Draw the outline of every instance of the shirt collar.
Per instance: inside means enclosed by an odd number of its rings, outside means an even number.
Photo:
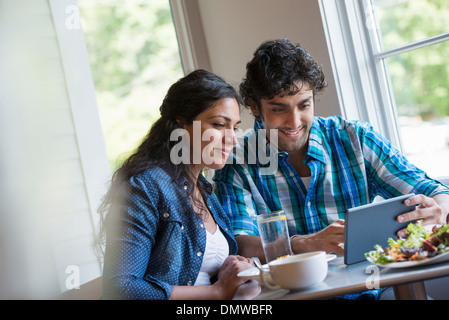
[[[308,151],[307,155],[315,159],[324,163],[325,164],[326,163],[324,155],[325,154],[323,146],[323,134],[320,127],[319,123],[316,117],[314,117],[311,130],[310,129]]]
[[[266,150],[271,150],[275,152],[276,154],[281,155],[286,155],[288,159],[288,153],[281,151],[280,151],[275,147],[270,148],[271,146],[270,142],[267,138],[266,141]],[[264,129],[263,124],[257,120],[255,120],[254,129],[256,136],[258,136],[259,132],[259,130]]]
[[[206,190],[207,195],[211,195],[213,191],[213,185],[204,177],[202,173],[200,173],[198,179],[205,187],[205,192]],[[181,176],[180,178],[179,176],[178,182],[187,193],[190,193],[191,188],[190,187],[185,178]]]

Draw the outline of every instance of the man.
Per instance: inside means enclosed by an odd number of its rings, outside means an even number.
[[[405,201],[406,206],[419,205],[415,210],[397,217],[400,222],[423,219],[423,224],[445,223],[449,210],[449,188],[430,178],[422,171],[413,165],[367,123],[359,121],[348,121],[338,117],[314,117],[314,100],[326,87],[325,77],[320,67],[301,46],[293,44],[286,39],[264,42],[256,51],[253,58],[247,65],[247,76],[239,87],[245,106],[249,108],[256,118],[254,130],[244,137],[236,154],[248,156],[251,149],[257,149],[255,161],[240,161],[236,155],[233,162],[214,174],[215,190],[225,210],[231,218],[240,254],[247,257],[256,256],[264,260],[264,255],[254,216],[267,212],[284,210],[288,218],[292,250],[296,253],[319,250],[343,254],[344,230],[344,214],[347,208],[358,206],[372,202],[376,196],[389,198],[413,192],[417,194]],[[260,164],[261,148],[252,146],[255,139],[267,138],[270,149],[270,159],[277,161],[276,170],[269,172]],[[277,132],[277,139],[269,139],[272,131]],[[398,235],[403,235],[404,229]]]

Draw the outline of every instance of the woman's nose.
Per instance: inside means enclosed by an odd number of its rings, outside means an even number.
[[[226,129],[224,138],[225,144],[230,145],[234,145],[237,143],[237,139],[236,132],[232,129]]]

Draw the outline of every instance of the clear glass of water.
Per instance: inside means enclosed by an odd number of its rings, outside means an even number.
[[[276,211],[256,216],[259,232],[261,239],[266,260],[267,263],[274,260],[287,256],[293,255],[291,248],[286,216],[283,211]]]

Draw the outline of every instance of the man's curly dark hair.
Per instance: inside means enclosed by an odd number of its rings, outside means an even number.
[[[313,90],[314,97],[322,92],[327,85],[324,74],[320,66],[302,46],[293,44],[286,38],[262,43],[260,47],[255,51],[253,59],[246,66],[247,71],[246,77],[240,85],[240,92],[244,105],[248,107],[255,103],[260,109],[260,99],[270,99],[281,93],[291,95],[296,94],[302,88],[298,88],[295,83],[299,80]]]

